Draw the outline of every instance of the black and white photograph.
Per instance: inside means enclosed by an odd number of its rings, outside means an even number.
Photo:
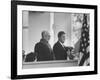
[[[76,66],[89,66],[90,64],[90,55],[89,57],[90,51],[90,45],[89,35],[90,19],[90,15],[85,13],[79,13],[55,12],[51,12],[27,11],[22,11],[22,23],[23,21],[22,28],[22,51],[23,69],[25,68],[29,68],[54,67],[59,67]]]
[[[67,76],[74,75],[78,75],[78,73],[83,74],[93,74],[91,73],[96,74],[96,68],[97,64],[96,61],[97,53],[95,47],[96,49],[96,41],[95,43],[96,37],[96,30],[95,30],[97,26],[96,23],[97,18],[96,14],[96,10],[97,10],[96,6],[88,5],[83,5],[65,4],[56,3],[28,2],[21,1],[15,2],[13,0],[12,5],[12,15],[13,13],[12,22],[12,26],[16,26],[12,29],[13,34],[14,32],[13,38],[13,42],[11,43],[15,43],[17,44],[12,46],[16,47],[11,51],[16,53],[12,54],[13,58],[11,59],[16,61],[12,61],[12,67],[15,67],[11,70],[17,70],[14,72],[12,71],[12,78],[14,77],[13,73],[14,74],[19,76],[22,75],[22,78],[31,77],[39,77],[38,75],[40,75],[40,77],[44,77],[48,76],[49,78],[51,75],[55,75],[61,76],[60,72],[61,74],[62,72],[62,76],[65,75],[69,75]]]

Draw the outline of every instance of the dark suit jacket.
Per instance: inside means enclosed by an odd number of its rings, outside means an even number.
[[[35,51],[37,59],[37,61],[43,61],[54,60],[54,56],[53,51],[50,46],[48,42],[43,39],[41,39],[40,42],[35,45]]]
[[[55,59],[58,60],[67,60],[67,52],[62,46],[59,42],[58,40],[58,42],[54,44],[53,49],[53,51],[55,55]]]

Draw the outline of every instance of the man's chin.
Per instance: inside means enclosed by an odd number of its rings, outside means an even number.
[[[61,42],[64,43],[66,41]]]

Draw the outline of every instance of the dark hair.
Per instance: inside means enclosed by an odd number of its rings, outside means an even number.
[[[58,38],[59,38],[64,34],[66,33],[64,31],[60,31],[58,34]]]

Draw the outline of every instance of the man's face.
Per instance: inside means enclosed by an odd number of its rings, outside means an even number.
[[[50,34],[48,33],[46,33],[45,36],[46,41],[49,41],[50,39]]]
[[[59,39],[61,43],[64,43],[65,41],[65,34],[62,34],[60,38]]]

